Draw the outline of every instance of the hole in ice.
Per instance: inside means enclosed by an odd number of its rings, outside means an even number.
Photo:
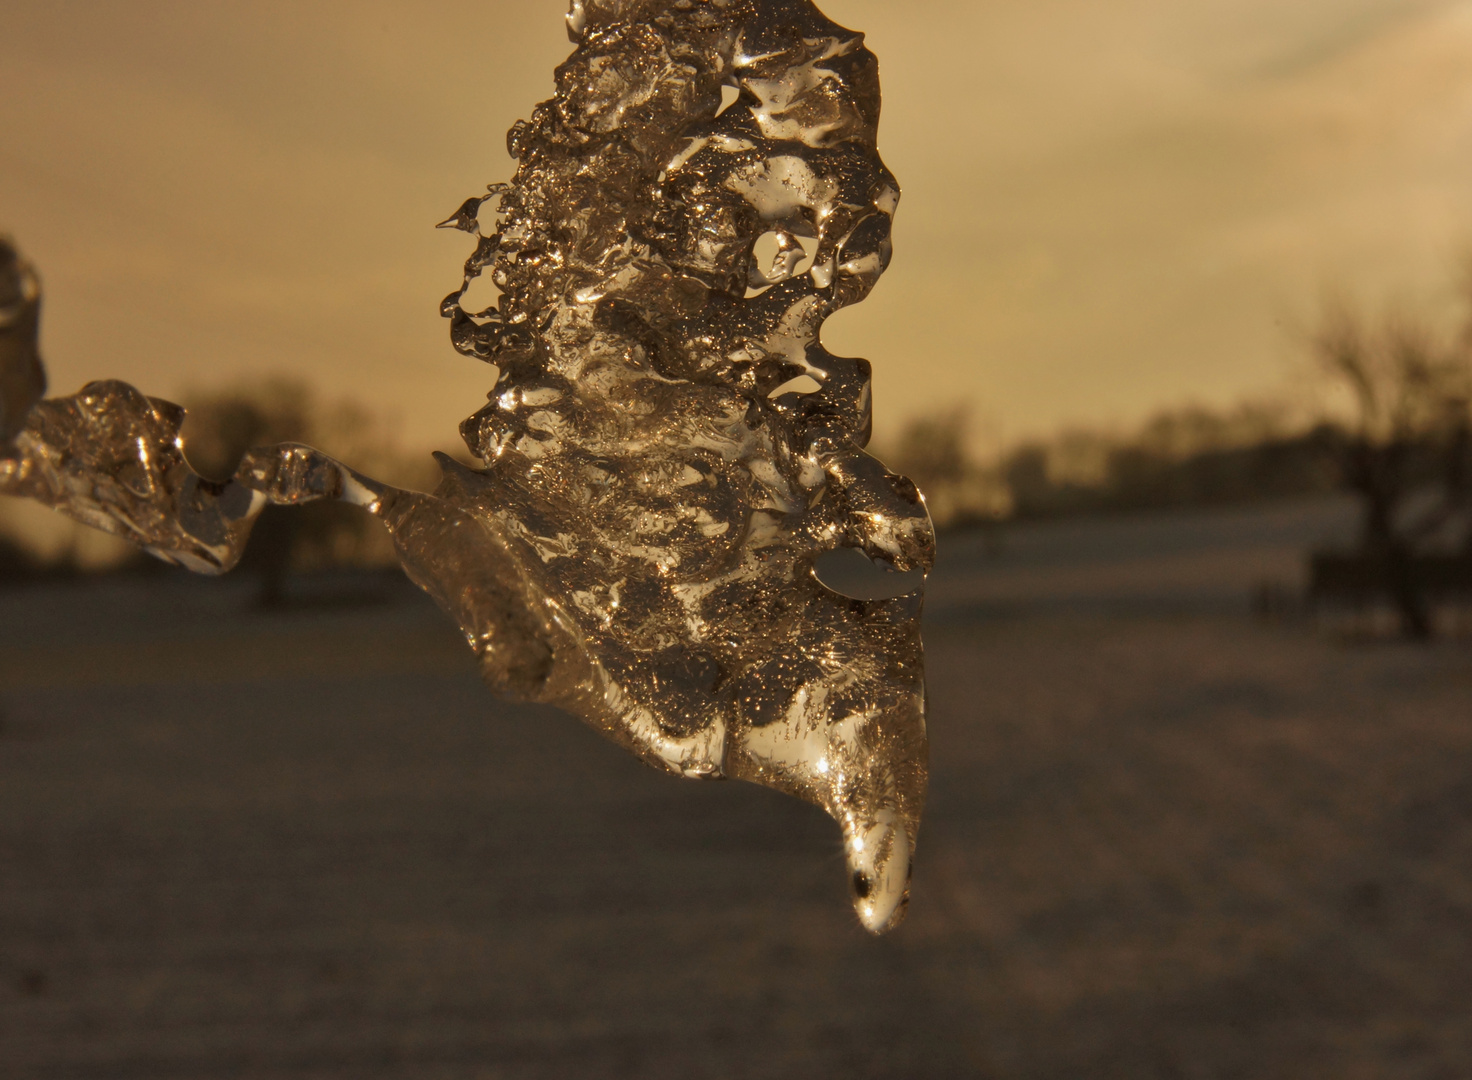
[[[800,375],[785,382],[771,391],[767,397],[774,399],[788,393],[810,394],[821,389],[821,384],[808,375]]]
[[[802,256],[795,265],[793,270],[794,276],[805,274],[812,268],[814,258],[818,249],[818,241],[816,237],[810,237],[799,234],[793,236],[802,249]]]
[[[496,287],[488,270],[472,280],[469,286],[461,296],[460,306],[467,314],[476,315],[498,305],[501,297],[501,290]]]
[[[756,273],[772,281],[782,279],[773,273],[774,267],[783,253],[778,231],[769,231],[762,234],[757,240],[753,248],[753,260]]]
[[[806,273],[811,266],[819,244],[816,238],[802,236],[783,230],[770,230],[759,236],[753,247],[751,272],[749,276],[749,287],[761,290],[765,285],[778,283]]]
[[[919,570],[900,572],[874,561],[857,548],[841,547],[821,554],[815,562],[815,571],[819,581],[830,590],[853,599],[868,600],[893,598],[913,592],[923,584],[924,574]]]
[[[730,85],[723,85],[721,88],[721,102],[715,114],[716,116],[720,116],[736,102],[740,95],[740,91],[737,87]]]

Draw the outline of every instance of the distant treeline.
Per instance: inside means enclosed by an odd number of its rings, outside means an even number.
[[[1423,640],[1433,635],[1436,605],[1472,603],[1467,584],[1472,581],[1472,279],[1470,272],[1463,293],[1463,322],[1453,331],[1395,311],[1375,322],[1345,307],[1329,310],[1310,342],[1320,376],[1321,403],[1316,415],[1296,418],[1288,408],[1257,404],[1219,411],[1196,407],[1165,411],[1127,434],[1077,430],[1023,443],[982,462],[971,454],[963,410],[923,417],[909,424],[891,447],[879,447],[880,457],[919,483],[938,526],[1012,518],[1221,505],[1340,492],[1353,495],[1361,505],[1361,533],[1352,548],[1312,552],[1311,595],[1363,605],[1376,596],[1394,603],[1405,636]]]
[[[965,411],[925,417],[908,424],[894,444],[875,448],[883,459],[921,485],[936,523],[943,526],[1010,518],[1040,518],[1158,508],[1217,506],[1343,490],[1342,464],[1351,434],[1335,423],[1294,423],[1285,408],[1252,404],[1221,412],[1195,407],[1162,412],[1138,428],[1123,434],[1071,428],[1050,438],[1025,441],[985,461],[970,450]],[[192,402],[184,431],[185,453],[195,469],[210,479],[226,480],[251,446],[288,441],[315,444],[370,474],[406,487],[432,488],[436,471],[428,455],[404,453],[382,421],[360,407],[343,402],[324,403],[301,384],[278,381],[199,397]],[[242,568],[276,573],[329,567],[390,565],[395,561],[386,534],[367,514],[344,504],[324,503],[269,511],[258,525]],[[5,535],[0,521],[0,577],[69,574],[87,568],[74,543],[39,546],[22,535]],[[156,561],[129,549],[119,565],[148,570]]]
[[[921,485],[935,522],[943,527],[1015,518],[1029,519],[1168,508],[1210,507],[1342,492],[1356,493],[1366,504],[1366,545],[1417,550],[1455,532],[1452,546],[1472,545],[1472,361],[1472,330],[1457,345],[1438,351],[1394,328],[1381,334],[1344,320],[1329,323],[1316,345],[1331,380],[1350,389],[1354,405],[1331,419],[1267,402],[1218,410],[1194,406],[1162,411],[1131,430],[1072,428],[983,457],[973,450],[964,409],[927,415],[910,422],[893,442],[874,447],[880,458]],[[183,434],[186,457],[201,474],[218,481],[229,477],[250,446],[291,441],[314,444],[371,475],[401,486],[428,490],[438,478],[429,454],[404,452],[383,420],[351,402],[324,402],[299,382],[269,381],[254,387],[199,396],[192,400]],[[387,535],[367,514],[341,503],[268,510],[257,527],[242,567],[278,579],[289,571],[396,563]],[[0,500],[0,578],[73,573],[97,566],[84,549],[98,538],[78,524],[63,543],[42,544],[8,525]],[[112,563],[143,568],[155,562],[119,545]],[[1418,507],[1439,493],[1428,513]]]
[[[1204,507],[1327,493],[1343,487],[1340,463],[1349,435],[1343,427],[1333,422],[1295,423],[1286,408],[1253,403],[1222,412],[1194,406],[1161,412],[1136,429],[1120,433],[1074,428],[1047,439],[1027,440],[983,462],[969,451],[964,410],[923,418],[910,423],[891,447],[878,447],[881,458],[919,483],[939,526],[1006,518],[1031,518],[1176,507]]]

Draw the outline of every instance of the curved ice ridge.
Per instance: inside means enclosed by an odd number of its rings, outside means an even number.
[[[866,295],[890,260],[890,225],[900,192],[874,147],[880,105],[876,62],[859,35],[829,22],[806,0],[573,0],[567,28],[577,48],[557,70],[557,93],[507,135],[519,165],[512,179],[466,201],[445,224],[478,236],[460,288],[442,303],[456,348],[499,369],[488,403],[460,428],[481,470],[440,457],[444,477],[432,495],[387,487],[303,445],[254,449],[228,484],[209,483],[189,469],[178,434],[183,410],[117,382],[92,383],[75,396],[47,401],[34,342],[40,292],[33,275],[7,247],[0,259],[0,491],[31,497],[197,571],[222,572],[237,561],[253,521],[266,505],[343,498],[377,515],[391,532],[404,568],[462,627],[488,682],[503,695],[561,705],[653,765],[690,777],[750,779],[820,805],[841,824],[854,907],[866,928],[881,933],[903,917],[926,782],[921,594],[860,601],[829,591],[813,573],[818,554],[847,545],[898,569],[930,568],[934,535],[918,491],[862,451],[871,430],[868,362],[829,355],[818,339],[825,318]],[[487,273],[501,295],[495,307],[467,312],[460,302],[473,281]]]

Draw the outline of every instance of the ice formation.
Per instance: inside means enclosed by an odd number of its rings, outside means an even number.
[[[237,561],[254,519],[266,505],[339,498],[362,506],[388,527],[405,570],[464,630],[489,684],[504,695],[560,705],[654,765],[689,777],[749,779],[818,804],[840,823],[854,907],[866,928],[881,933],[902,918],[926,781],[921,594],[859,601],[825,588],[813,570],[818,554],[845,545],[899,570],[930,567],[934,534],[916,487],[862,452],[871,428],[868,362],[829,355],[818,339],[824,318],[867,295],[890,259],[890,223],[900,192],[874,146],[880,103],[876,61],[859,35],[829,22],[806,0],[574,0],[567,24],[576,49],[556,71],[557,92],[507,136],[519,165],[512,179],[466,201],[445,224],[477,236],[462,287],[442,302],[456,349],[495,366],[489,402],[460,428],[481,469],[440,457],[444,477],[432,495],[384,486],[304,445],[256,448],[229,483],[211,483],[190,470],[178,435],[183,410],[118,382],[94,382],[72,397],[47,400],[34,342],[39,298],[34,276],[7,247],[0,261],[0,491],[36,499],[196,571],[223,572]],[[496,307],[467,312],[460,301],[483,274],[500,290]]]

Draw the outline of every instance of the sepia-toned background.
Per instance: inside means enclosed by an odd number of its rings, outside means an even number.
[[[1465,0],[825,0],[831,18],[866,31],[885,80],[881,151],[904,187],[893,265],[872,296],[825,327],[828,348],[874,362],[877,453],[920,480],[942,532],[925,608],[933,782],[906,925],[876,941],[850,915],[834,826],[816,810],[747,785],[697,785],[652,773],[563,714],[496,701],[452,626],[394,569],[380,530],[342,507],[267,513],[243,566],[219,581],[191,577],[31,505],[0,499],[0,1076],[19,1080],[561,1078],[1011,1078],[1452,1080],[1472,1074],[1472,295],[1472,3]],[[427,451],[457,448],[456,424],[483,401],[489,370],[452,351],[437,302],[458,284],[467,238],[432,225],[510,168],[503,132],[551,91],[551,69],[568,51],[560,0],[320,4],[53,0],[0,6],[0,224],[42,272],[52,393],[113,376],[191,407],[185,446],[197,469],[223,477],[250,443],[303,438],[397,483],[432,484]],[[845,592],[897,586],[872,566],[824,564],[824,581]]]
[[[905,189],[893,267],[872,299],[829,323],[829,347],[873,359],[880,435],[941,402],[969,400],[1006,439],[1040,434],[1064,423],[1134,421],[1163,405],[1224,403],[1281,389],[1326,289],[1445,309],[1452,275],[1472,238],[1472,78],[1472,6],[1459,0],[1204,0],[1189,4],[1040,0],[829,0],[830,17],[865,31],[882,64],[885,105],[880,148]],[[551,90],[551,68],[568,52],[559,0],[344,4],[55,1],[7,5],[0,60],[0,219],[47,276],[46,354],[59,392],[106,371],[168,396],[270,373],[309,377],[393,414],[410,442],[444,443],[485,392],[483,372],[448,349],[436,302],[456,284],[466,240],[431,228],[465,197],[510,173],[503,133]]]

